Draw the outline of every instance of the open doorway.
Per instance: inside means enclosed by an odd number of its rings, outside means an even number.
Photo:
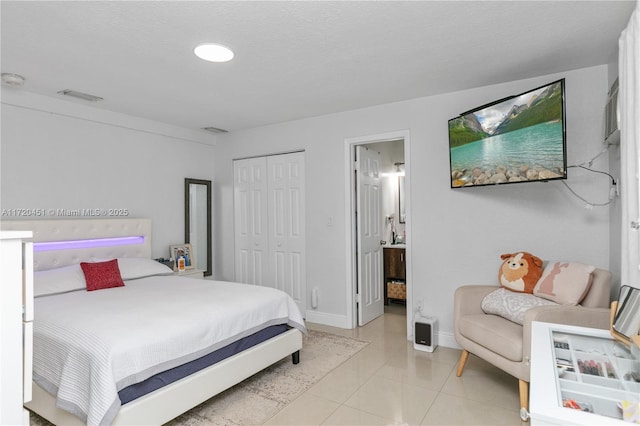
[[[408,324],[412,315],[406,315],[406,309],[411,309],[410,220],[409,144],[409,131],[398,131],[377,135],[347,139],[345,145],[347,162],[346,167],[346,185],[348,213],[348,239],[347,243],[350,254],[348,264],[348,282],[352,284],[347,288],[347,312],[353,328],[360,325],[359,311],[361,307],[362,295],[359,288],[358,265],[358,249],[359,234],[357,204],[358,198],[357,189],[358,177],[356,169],[356,147],[364,147],[380,153],[381,159],[379,167],[380,217],[382,231],[380,255],[387,261],[387,270],[381,273],[379,285],[384,296],[385,310],[402,311],[407,317]],[[398,269],[387,275],[390,261],[392,267],[402,268],[402,274]],[[390,287],[386,286],[388,282],[392,283]]]
[[[406,210],[404,206],[406,199],[404,192],[405,166],[404,149],[404,139],[393,140],[366,144],[361,145],[379,153],[381,157],[380,171],[380,216],[383,220],[382,229],[383,252],[382,257],[383,272],[382,277],[382,289],[384,309],[385,313],[390,312],[406,314]],[[360,232],[359,228],[356,232]]]

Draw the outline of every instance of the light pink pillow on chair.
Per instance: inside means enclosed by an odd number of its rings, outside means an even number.
[[[541,277],[533,290],[533,295],[550,300],[560,304],[573,305],[579,304],[588,292],[592,281],[592,273],[596,267],[575,262],[550,262],[545,268]]]

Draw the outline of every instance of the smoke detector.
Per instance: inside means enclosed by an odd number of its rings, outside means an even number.
[[[2,83],[10,86],[19,87],[23,85],[25,81],[24,77],[20,75],[12,73],[2,73],[1,76]]]

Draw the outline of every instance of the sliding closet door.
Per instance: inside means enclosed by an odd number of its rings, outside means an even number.
[[[273,286],[288,293],[295,301],[303,313],[305,312],[306,289],[305,270],[305,211],[304,152],[287,154],[267,157],[268,177],[269,211],[269,255]]]
[[[300,152],[234,161],[235,272],[235,280],[240,282],[268,286],[283,290],[293,298],[304,315],[306,308],[305,218],[305,207],[304,152]]]
[[[268,266],[267,253],[269,245],[268,241],[267,174],[267,162],[265,157],[256,158],[234,161],[234,190],[235,280],[244,283],[264,285]]]

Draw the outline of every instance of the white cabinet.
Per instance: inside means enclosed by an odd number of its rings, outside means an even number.
[[[603,330],[572,326],[534,322],[532,328],[532,340],[530,396],[530,412],[532,425],[556,425],[575,424],[579,425],[628,424],[622,420],[622,409],[617,405],[625,400],[637,404],[640,399],[640,363],[636,349],[632,350],[612,338],[608,330]]]
[[[32,238],[32,232],[8,231],[0,231],[0,378],[0,424],[5,425],[29,424],[29,416],[22,404],[31,400],[32,360],[33,278],[33,250],[32,243],[24,240]]]
[[[304,152],[292,153],[238,160],[234,160],[234,202],[235,280],[239,282],[273,287],[284,291],[292,297],[304,314],[306,307],[305,214],[305,185]]]

